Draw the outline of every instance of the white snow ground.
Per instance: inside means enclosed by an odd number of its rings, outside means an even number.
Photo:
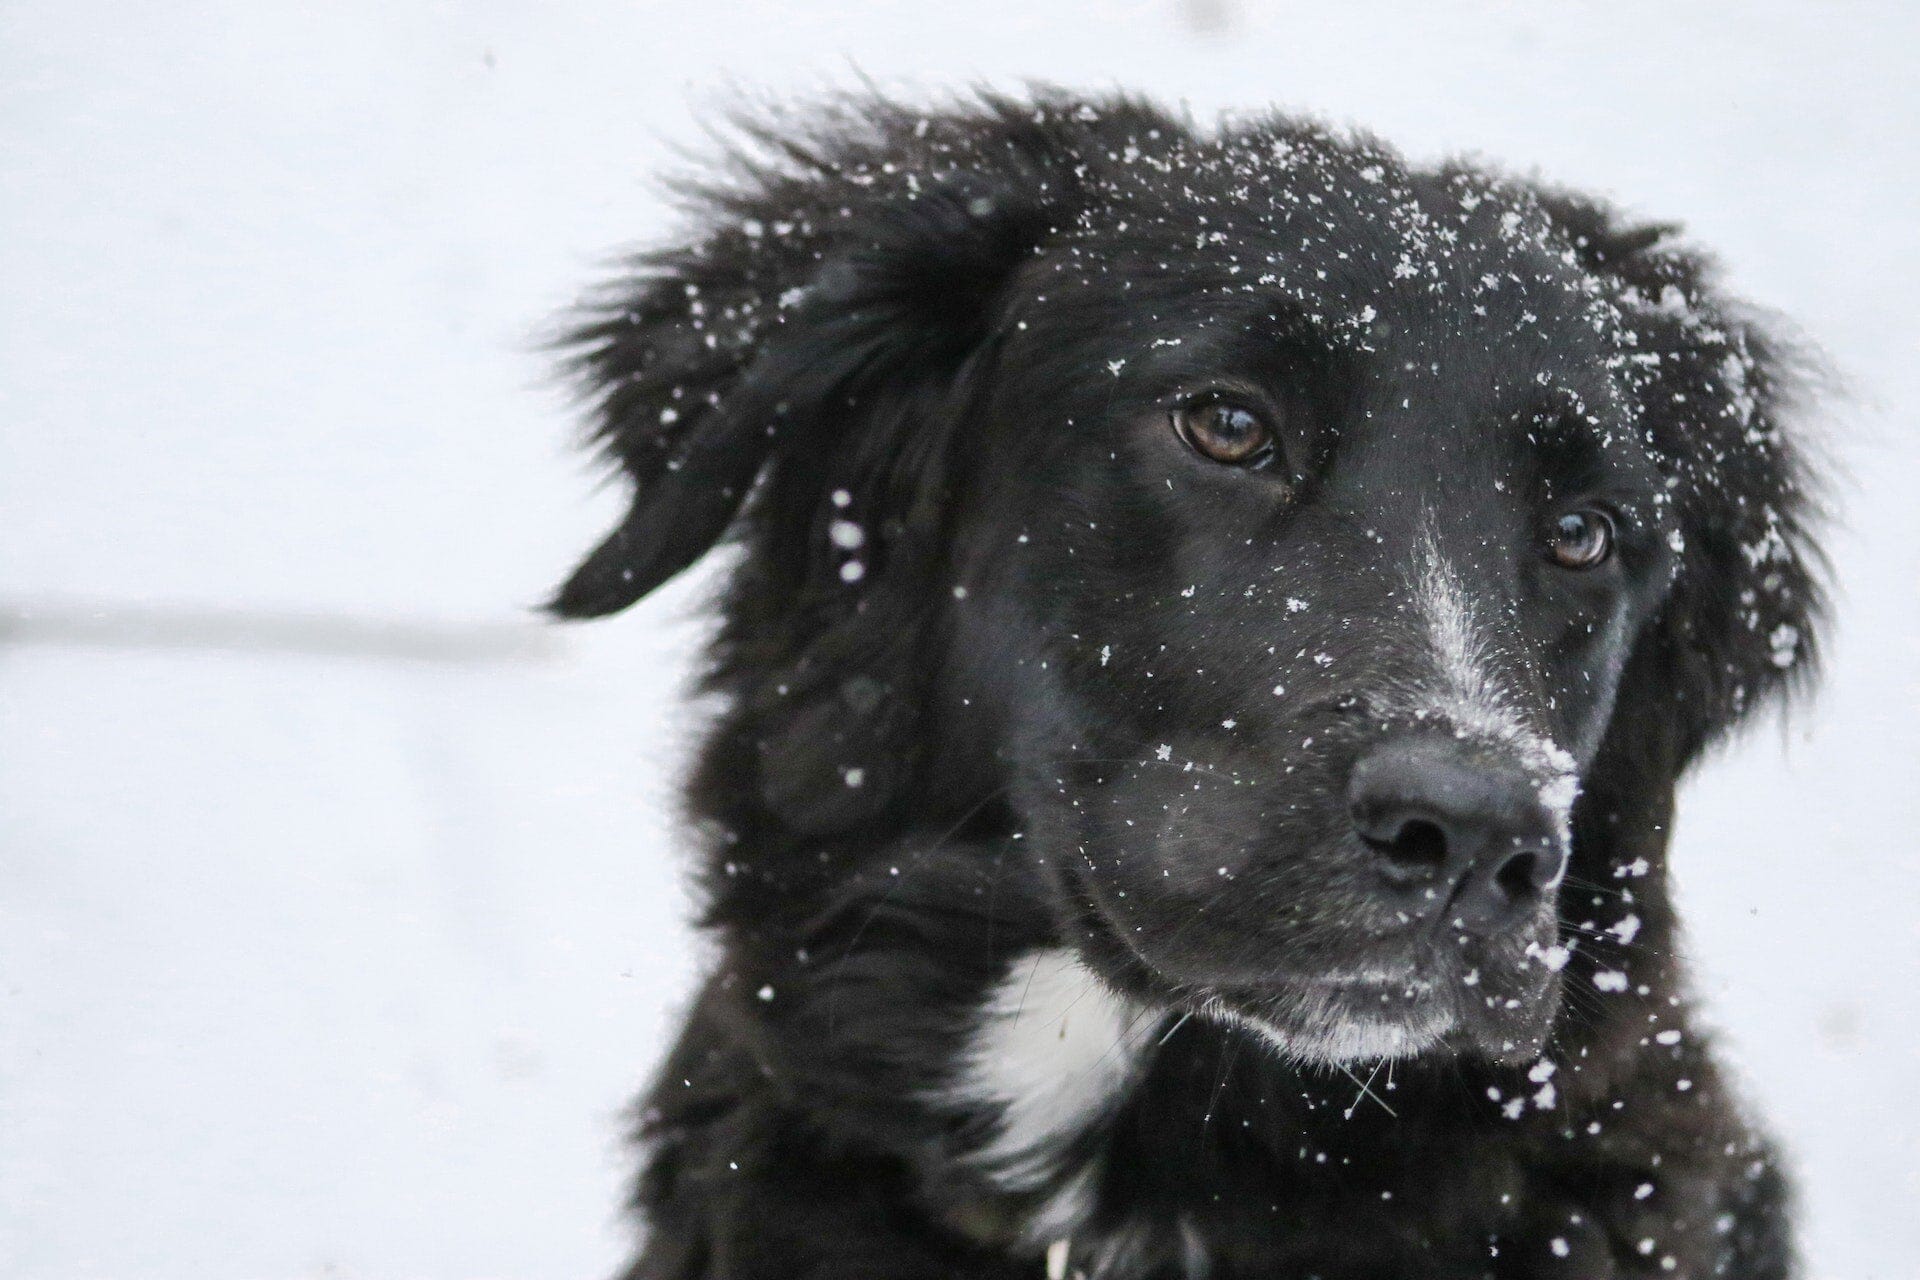
[[[1678,856],[1704,990],[1742,1071],[1801,1163],[1812,1276],[1896,1280],[1920,1273],[1920,1124],[1912,1102],[1920,950],[1919,438],[1910,427],[1920,388],[1916,14],[1908,5],[1741,3],[1055,3],[1048,0],[788,4],[116,4],[41,1],[0,7],[0,811],[0,1274],[15,1278],[594,1277],[622,1256],[620,1110],[655,1058],[697,964],[671,821],[671,784],[697,720],[675,701],[695,636],[689,583],[606,625],[540,640],[524,611],[611,519],[526,339],[613,246],[657,235],[669,220],[647,180],[735,85],[793,90],[871,75],[928,88],[1031,76],[1187,98],[1200,111],[1278,102],[1368,124],[1422,156],[1469,147],[1688,221],[1748,293],[1795,316],[1828,347],[1868,401],[1835,435],[1854,474],[1836,557],[1845,594],[1827,696],[1790,734],[1765,734],[1712,767],[1686,798]]]

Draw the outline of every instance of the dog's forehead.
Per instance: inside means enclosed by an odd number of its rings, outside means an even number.
[[[1465,352],[1501,353],[1495,372],[1551,381],[1565,368],[1591,368],[1610,353],[1621,323],[1610,293],[1581,263],[1573,246],[1527,187],[1470,170],[1422,171],[1408,168],[1389,151],[1314,135],[1250,136],[1153,154],[1125,155],[1090,185],[1098,196],[1081,215],[1074,251],[1060,268],[1118,288],[1273,300],[1336,345],[1389,353],[1415,365],[1456,360]]]

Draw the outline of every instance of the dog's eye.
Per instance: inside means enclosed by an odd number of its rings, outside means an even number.
[[[1243,405],[1224,400],[1207,400],[1175,408],[1171,414],[1174,429],[1189,446],[1211,460],[1229,465],[1251,467],[1266,462],[1274,453],[1273,433],[1262,415]]]
[[[1547,555],[1557,565],[1568,570],[1590,570],[1606,562],[1614,552],[1615,528],[1612,518],[1604,511],[1593,508],[1583,508],[1561,514],[1554,523],[1547,539]]]

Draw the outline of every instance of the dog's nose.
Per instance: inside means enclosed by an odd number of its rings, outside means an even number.
[[[1448,925],[1477,934],[1492,933],[1526,916],[1558,883],[1566,866],[1567,850],[1556,817],[1541,797],[1538,780],[1515,766],[1491,761],[1448,738],[1413,738],[1389,742],[1363,757],[1352,770],[1348,797],[1354,828],[1374,854],[1384,893],[1409,904],[1423,919],[1443,915]]]

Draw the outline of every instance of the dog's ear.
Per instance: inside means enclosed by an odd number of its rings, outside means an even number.
[[[815,449],[858,437],[878,403],[949,378],[983,337],[997,290],[1021,258],[1035,247],[1070,188],[1061,104],[1025,109],[987,99],[980,111],[926,117],[878,100],[849,100],[798,122],[738,121],[739,140],[717,180],[686,184],[694,224],[690,245],[638,256],[624,275],[590,302],[559,344],[591,397],[595,438],[635,486],[631,511],[549,602],[552,613],[571,618],[602,616],[625,608],[700,557],[726,532],[768,462],[805,442]]]
[[[1812,359],[1772,332],[1770,325],[1737,301],[1721,296],[1705,258],[1673,243],[1670,227],[1624,224],[1599,205],[1555,195],[1546,204],[1587,266],[1612,285],[1623,339],[1617,358],[1633,379],[1644,436],[1661,467],[1678,525],[1675,577],[1659,616],[1635,646],[1615,716],[1616,748],[1646,763],[1650,754],[1670,781],[1733,727],[1810,682],[1818,658],[1824,565],[1812,536],[1819,515],[1807,441],[1799,436],[1820,376]]]
[[[689,246],[640,258],[565,340],[592,394],[597,436],[634,485],[632,510],[555,595],[551,611],[571,619],[604,615],[633,604],[737,528],[748,547],[728,594],[714,682],[741,695],[736,729],[754,739],[762,797],[788,824],[810,832],[841,829],[881,810],[908,769],[926,658],[918,637],[935,614],[950,474],[947,441],[962,416],[972,372],[986,365],[1008,280],[1070,216],[1087,140],[1137,109],[985,100],[971,108],[924,115],[870,99],[839,104],[805,119],[749,123],[724,179],[691,189],[696,231]]]

